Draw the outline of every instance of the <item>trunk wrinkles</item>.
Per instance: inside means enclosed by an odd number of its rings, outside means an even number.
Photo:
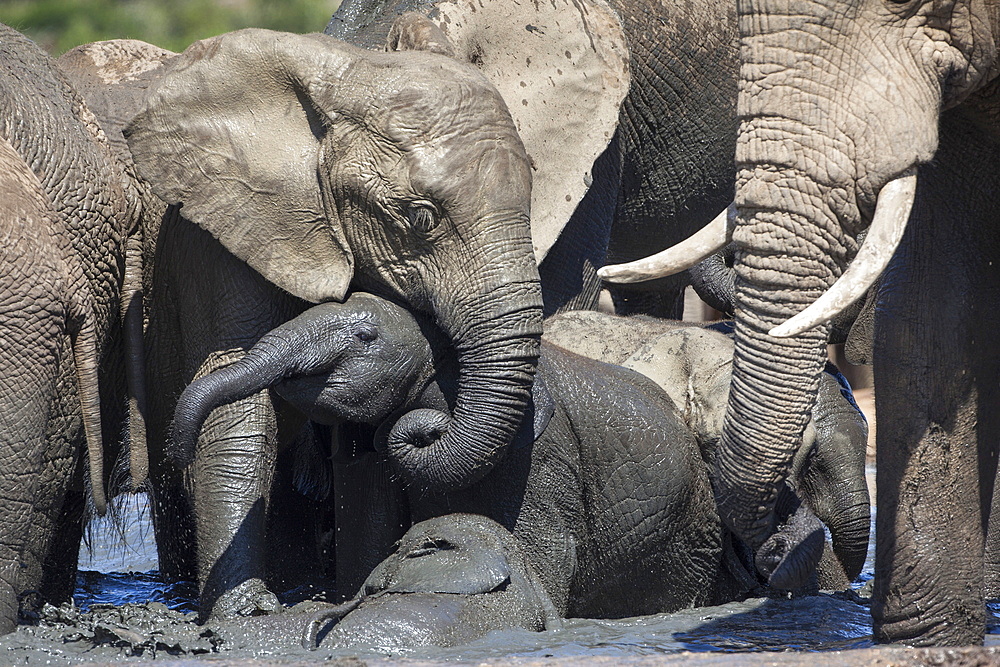
[[[774,509],[780,483],[787,477],[815,403],[821,373],[825,366],[828,325],[787,340],[770,337],[767,332],[814,301],[840,274],[849,254],[857,250],[853,239],[844,234],[836,208],[846,199],[835,189],[793,169],[765,164],[744,166],[739,173],[736,200],[741,216],[733,238],[737,246],[737,322],[732,386],[713,482],[720,510],[726,523],[756,550],[776,531]],[[766,154],[775,148],[752,137],[741,136],[744,149],[763,148]]]

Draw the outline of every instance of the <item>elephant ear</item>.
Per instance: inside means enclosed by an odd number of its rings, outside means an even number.
[[[544,381],[542,375],[536,375],[532,388],[532,421],[533,435],[532,442],[536,441],[541,437],[548,425],[555,411],[555,403]]]
[[[390,32],[389,48],[444,51],[439,34],[445,35],[456,58],[476,66],[500,92],[509,109],[533,166],[531,228],[536,260],[542,261],[591,185],[593,161],[604,151],[616,131],[620,108],[629,87],[628,49],[625,35],[616,13],[602,0],[550,0],[516,3],[505,0],[442,0],[428,15],[441,32],[417,29],[413,17],[403,14]]]
[[[357,50],[322,35],[297,35],[250,28],[197,42],[165,66],[163,74],[151,88],[145,106],[124,132],[139,171],[159,197],[172,204],[183,204],[182,214],[217,238],[227,249],[282,289],[308,301],[342,300],[353,275],[353,256],[335,212],[324,206],[317,177],[321,139],[339,114],[334,100],[317,101],[315,89],[321,87],[329,99],[331,86],[355,61]]]

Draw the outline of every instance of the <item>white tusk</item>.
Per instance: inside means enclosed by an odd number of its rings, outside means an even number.
[[[675,274],[691,267],[723,248],[731,241],[736,219],[736,204],[731,205],[704,227],[689,238],[654,255],[629,263],[605,266],[597,270],[598,276],[605,281],[619,283],[630,283],[641,282]]]
[[[769,335],[776,337],[787,337],[794,336],[830,320],[867,292],[881,274],[891,259],[904,234],[914,200],[916,187],[916,172],[911,169],[886,184],[879,193],[876,208],[868,234],[858,253],[848,268],[829,289],[808,307],[782,324],[771,329]]]

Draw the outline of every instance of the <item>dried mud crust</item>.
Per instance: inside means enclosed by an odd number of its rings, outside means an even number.
[[[10,651],[20,649],[42,651],[56,657],[88,654],[120,657],[170,655],[199,655],[218,651],[222,642],[211,627],[196,625],[197,614],[174,611],[158,601],[143,604],[107,605],[93,605],[87,613],[67,604],[58,608],[47,604],[38,612],[37,625],[21,625],[16,633],[0,639],[0,646]],[[4,662],[1,652],[0,662]]]
[[[898,647],[860,648],[846,651],[735,653],[688,652],[654,656],[575,656],[560,658],[491,658],[468,661],[452,653],[446,662],[417,659],[339,656],[303,650],[299,642],[304,619],[317,608],[316,603],[304,602],[280,614],[198,625],[195,614],[172,610],[157,601],[143,604],[93,605],[87,613],[70,606],[41,608],[35,625],[20,627],[16,633],[0,638],[0,665],[51,665],[136,663],[154,659],[161,666],[314,665],[333,667],[364,665],[514,665],[518,666],[619,665],[714,666],[733,665],[762,666],[829,665],[888,667],[956,665],[966,667],[1000,665],[1000,648],[909,649]]]
[[[0,665],[15,664],[27,665],[46,664],[112,663],[132,659],[169,659],[229,655],[237,659],[284,655],[306,657],[298,630],[304,626],[306,615],[316,610],[316,603],[301,603],[279,615],[252,617],[198,625],[196,613],[176,611],[159,602],[150,602],[142,604],[94,605],[86,612],[70,605],[58,607],[46,605],[39,611],[34,625],[21,625],[15,633],[0,638]]]

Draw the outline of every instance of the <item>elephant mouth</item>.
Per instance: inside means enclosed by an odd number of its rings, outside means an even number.
[[[915,198],[917,181],[916,170],[912,168],[885,184],[879,194],[873,218],[866,238],[854,260],[832,287],[805,309],[782,324],[770,330],[769,335],[779,338],[791,337],[830,321],[866,293],[880,276],[892,258],[904,235]]]

